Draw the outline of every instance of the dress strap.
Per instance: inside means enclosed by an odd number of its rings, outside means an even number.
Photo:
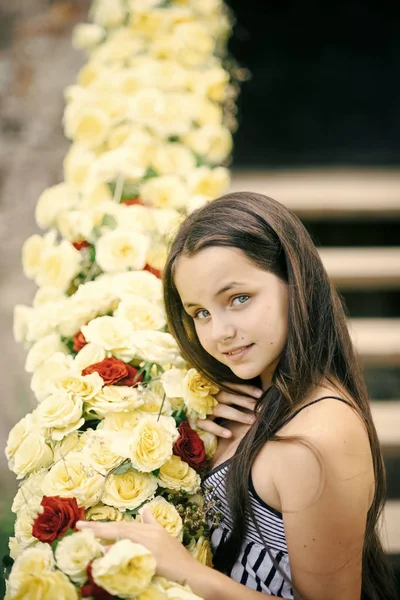
[[[312,405],[326,399],[335,399],[349,405],[349,406],[353,408],[352,404],[349,401],[339,397],[333,396],[326,396],[319,398],[303,406],[296,411],[286,419],[283,422],[279,427],[279,429],[285,425],[301,412],[303,409],[307,408]]]

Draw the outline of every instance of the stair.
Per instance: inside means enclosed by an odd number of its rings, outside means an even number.
[[[400,171],[395,169],[328,169],[324,168],[233,172],[231,191],[251,191],[268,195],[283,203],[301,218],[316,242],[324,265],[331,279],[346,302],[346,296],[351,299],[352,308],[349,319],[349,329],[366,374],[374,374],[368,378],[371,398],[371,408],[381,445],[387,470],[388,496],[381,522],[382,541],[395,569],[400,587],[400,235]],[[381,314],[378,319],[369,313],[367,308],[377,305]],[[396,376],[387,378],[388,369]],[[389,294],[393,303],[389,306]]]

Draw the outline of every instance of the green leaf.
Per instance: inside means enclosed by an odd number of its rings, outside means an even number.
[[[100,228],[101,227],[105,226],[111,229],[115,229],[117,226],[117,222],[113,215],[105,214],[100,224]]]
[[[172,416],[175,420],[177,426],[179,426],[180,423],[186,421],[187,419],[186,411],[184,406],[181,407],[181,408],[177,410],[172,413]]]
[[[119,465],[119,466],[112,470],[112,474],[121,474],[125,473],[132,468],[132,464],[130,460],[128,459],[127,459]]]
[[[160,468],[157,469],[153,471],[152,470],[152,474],[156,477],[158,477],[160,472]]]
[[[79,429],[79,431],[85,431],[89,429],[96,429],[99,423],[101,422],[100,419],[89,419],[85,421],[85,422]]]
[[[152,166],[148,167],[142,179],[142,181],[146,181],[147,180],[158,176],[158,173]]]
[[[77,532],[72,529],[70,527],[65,533],[64,535],[58,538],[52,542],[51,547],[53,551],[54,553],[56,549],[59,542],[66,537],[73,535],[73,534]]]
[[[124,182],[122,191],[121,196],[118,200],[121,202],[128,199],[138,197],[139,195],[139,185],[134,182]],[[106,183],[107,184],[113,196],[114,196],[116,188],[117,182],[115,181],[111,181]]]
[[[8,579],[8,577],[11,571],[12,567],[14,563],[14,560],[8,554],[3,556],[2,561],[2,572],[4,576],[5,579]]]

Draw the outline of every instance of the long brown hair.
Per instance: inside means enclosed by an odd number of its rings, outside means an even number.
[[[245,532],[246,513],[251,512],[248,484],[252,463],[267,440],[284,441],[276,435],[281,423],[302,403],[313,387],[324,380],[338,383],[353,400],[356,408],[367,429],[373,460],[375,479],[375,494],[367,519],[363,551],[362,580],[362,600],[395,600],[396,596],[392,571],[382,548],[378,533],[378,520],[383,508],[386,486],[384,466],[377,434],[372,420],[366,386],[347,328],[346,319],[340,298],[330,283],[315,246],[301,221],[281,204],[271,198],[251,192],[229,193],[190,214],[180,227],[172,243],[164,271],[164,297],[169,329],[176,339],[183,357],[210,380],[223,387],[223,383],[243,383],[229,368],[212,357],[200,345],[192,319],[184,310],[174,280],[174,271],[180,256],[191,257],[206,247],[221,246],[240,249],[256,266],[277,275],[288,284],[289,300],[288,336],[282,354],[273,376],[271,384],[257,405],[257,420],[242,440],[230,464],[226,482],[227,492],[233,519],[233,530],[217,558],[217,569],[229,573],[239,554]]]

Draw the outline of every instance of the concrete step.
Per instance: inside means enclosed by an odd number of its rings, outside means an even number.
[[[325,267],[334,284],[342,289],[375,288],[400,288],[400,247],[382,247],[350,248],[340,247],[330,248],[319,248],[319,252]]]
[[[252,191],[270,196],[283,203],[303,218],[324,218],[334,217],[387,218],[394,215],[400,216],[400,169],[314,169],[303,169],[248,171],[233,171],[231,191]]]
[[[349,327],[352,338],[356,348],[361,358],[365,364],[382,365],[400,365],[400,318],[387,319],[383,318],[381,319],[353,318],[349,320]]]
[[[386,502],[381,522],[381,539],[386,552],[393,554],[397,554],[400,553],[400,500],[391,500]]]
[[[380,442],[383,448],[392,449],[400,449],[400,400],[383,400],[379,401],[371,401],[371,409],[374,422],[376,427]]]

